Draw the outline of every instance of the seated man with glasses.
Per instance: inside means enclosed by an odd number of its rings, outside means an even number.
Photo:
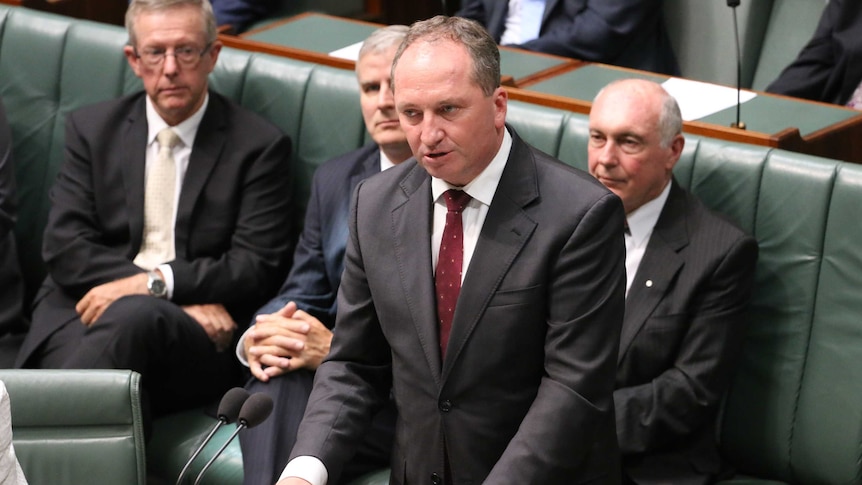
[[[65,159],[51,193],[51,208],[45,232],[43,254],[49,273],[36,299],[32,324],[16,363],[20,367],[53,368],[128,368],[143,374],[145,425],[149,417],[208,403],[240,382],[240,368],[231,351],[243,326],[284,280],[292,248],[292,201],[289,171],[291,140],[272,124],[208,89],[208,76],[216,64],[221,49],[209,0],[132,0],[125,19],[130,41],[123,51],[134,73],[143,80],[144,91],[77,110],[67,117]]]

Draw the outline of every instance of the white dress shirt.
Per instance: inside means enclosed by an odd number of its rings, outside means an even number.
[[[669,194],[671,184],[669,181],[658,197],[646,203],[626,216],[630,234],[625,234],[626,258],[626,298],[646,249],[656,223],[664,206]]]
[[[522,44],[531,40],[536,39],[539,35],[544,14],[546,0],[509,0],[509,4],[503,32],[501,36],[500,45],[513,45]]]

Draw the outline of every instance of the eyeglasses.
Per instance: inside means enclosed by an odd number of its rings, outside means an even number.
[[[213,43],[209,43],[202,49],[189,46],[182,46],[174,48],[172,54],[163,48],[148,48],[138,53],[137,48],[134,49],[136,57],[149,67],[156,67],[161,66],[168,55],[173,55],[177,63],[184,67],[195,67],[199,62],[202,57],[211,47]]]

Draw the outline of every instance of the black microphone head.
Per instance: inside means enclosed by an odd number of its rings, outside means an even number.
[[[249,395],[248,391],[240,387],[234,387],[226,392],[222,398],[218,407],[217,416],[219,420],[226,424],[236,421],[245,402],[249,399]]]
[[[730,7],[736,7],[740,5],[740,0],[727,0],[727,5]]]
[[[243,405],[240,411],[238,420],[239,424],[248,428],[254,427],[264,421],[270,414],[273,408],[273,401],[267,394],[261,393],[256,393],[251,395]]]

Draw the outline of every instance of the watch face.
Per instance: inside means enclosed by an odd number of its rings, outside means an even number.
[[[152,296],[161,297],[165,295],[166,291],[166,286],[164,281],[160,279],[156,278],[151,278],[149,282],[149,290]]]

